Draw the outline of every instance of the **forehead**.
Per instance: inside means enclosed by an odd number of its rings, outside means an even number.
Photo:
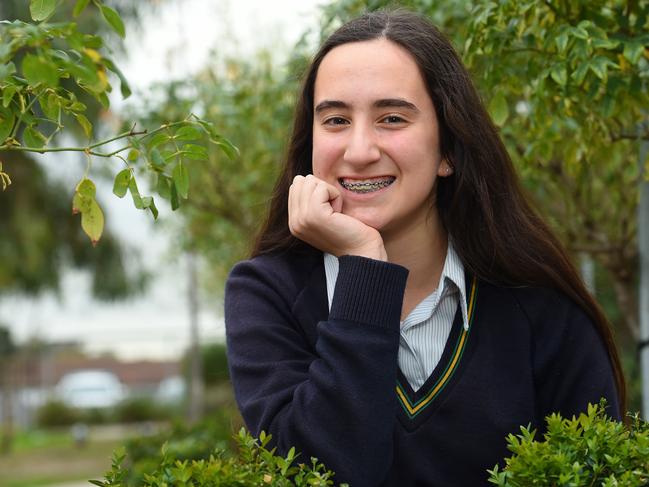
[[[374,40],[348,43],[333,49],[325,55],[317,72],[314,89],[314,100],[316,104],[323,99],[361,100],[368,98],[396,97],[409,98],[428,97],[425,84],[414,58],[406,49],[384,38]]]

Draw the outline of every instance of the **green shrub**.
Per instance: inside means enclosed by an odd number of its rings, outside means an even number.
[[[79,420],[79,415],[78,411],[61,401],[55,400],[51,400],[41,406],[36,415],[36,423],[41,427],[51,427],[68,426],[73,424]]]
[[[211,343],[203,344],[200,348],[202,378],[205,385],[210,386],[219,384],[229,380],[229,373],[227,359],[227,352],[225,343],[215,342]],[[183,357],[182,364],[183,376],[187,378],[190,376],[190,357],[189,352]]]
[[[126,471],[125,485],[134,486],[142,485],[145,474],[153,471],[163,462],[162,447],[164,446],[166,455],[179,461],[208,460],[215,449],[224,450],[231,450],[236,445],[231,442],[233,429],[232,424],[234,415],[232,411],[226,409],[222,409],[213,413],[205,420],[192,426],[177,422],[172,425],[171,429],[151,436],[134,438],[127,441],[124,452],[125,460],[122,469]]]
[[[137,485],[148,487],[179,486],[224,487],[269,485],[278,487],[291,486],[326,486],[333,485],[333,473],[312,457],[309,463],[297,463],[297,456],[293,447],[286,457],[277,456],[274,449],[268,451],[266,447],[271,438],[262,432],[258,441],[242,428],[237,436],[238,452],[236,456],[228,455],[225,450],[215,449],[208,459],[200,460],[179,460],[164,445],[161,451],[161,458],[157,465],[144,475],[142,482]],[[122,450],[115,453],[111,470],[106,473],[104,480],[94,480],[90,482],[101,487],[121,487],[128,484],[129,470],[123,466],[127,454]]]
[[[79,412],[79,421],[86,424],[93,425],[97,425],[110,423],[112,420],[112,415],[108,410],[99,408],[88,408],[90,409],[83,410]]]
[[[127,423],[149,421],[160,420],[169,418],[169,412],[156,404],[152,399],[144,397],[133,397],[125,400],[118,404],[115,410],[115,418],[118,422]]]
[[[543,487],[566,486],[637,487],[649,485],[649,424],[634,416],[629,427],[607,417],[605,413],[605,405],[602,401],[599,406],[590,405],[587,412],[577,418],[563,419],[557,413],[546,417],[547,431],[542,442],[534,440],[535,431],[522,427],[519,435],[510,434],[507,439],[509,450],[515,454],[505,460],[506,466],[501,471],[497,465],[490,473],[490,482],[501,487]]]

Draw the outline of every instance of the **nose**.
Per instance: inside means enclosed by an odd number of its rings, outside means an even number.
[[[355,124],[349,132],[349,136],[344,155],[344,161],[356,164],[365,164],[374,162],[380,159],[380,151],[376,134],[371,126],[367,126],[364,124]]]

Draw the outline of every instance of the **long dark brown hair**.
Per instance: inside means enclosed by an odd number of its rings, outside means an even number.
[[[586,289],[564,248],[524,195],[511,160],[459,57],[448,40],[428,21],[411,12],[395,10],[368,13],[342,26],[324,42],[307,71],[296,107],[294,125],[285,163],[274,190],[267,219],[254,244],[252,256],[290,250],[308,250],[308,245],[291,235],[288,226],[288,192],[294,176],[311,174],[312,170],[312,132],[315,78],[321,62],[329,51],[342,44],[385,38],[406,49],[417,63],[436,111],[439,126],[442,155],[454,169],[453,176],[438,179],[436,205],[441,219],[466,269],[482,280],[508,286],[542,286],[560,290],[574,301],[591,317],[607,348],[614,371],[623,417],[626,409],[626,387],[618,355],[609,325],[600,307]]]

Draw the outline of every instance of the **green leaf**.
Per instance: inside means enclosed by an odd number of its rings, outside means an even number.
[[[57,88],[59,78],[56,66],[46,60],[32,54],[28,54],[23,58],[22,71],[24,76],[30,84],[34,85],[41,83],[53,88]]]
[[[54,93],[50,93],[46,95],[48,96],[43,96],[39,99],[39,103],[44,114],[48,119],[54,121],[58,121],[60,113],[61,107],[61,103],[59,98]]]
[[[177,192],[182,198],[187,199],[188,195],[189,183],[189,175],[187,169],[181,160],[176,166],[172,172],[172,176],[174,183]]]
[[[505,123],[509,115],[509,111],[507,101],[502,93],[498,93],[489,103],[489,111],[491,114],[496,125],[501,126]]]
[[[101,237],[104,226],[104,217],[101,209],[95,199],[95,184],[85,177],[77,186],[75,194],[73,198],[72,210],[73,214],[81,213],[81,224],[82,228],[92,241],[93,247]]]
[[[115,65],[110,59],[104,58],[104,63],[107,68],[111,71],[117,75],[120,81],[120,90],[123,98],[128,98],[132,93],[129,85],[127,80],[121,71]]]
[[[159,151],[156,149],[154,149],[150,151],[150,160],[151,164],[157,168],[161,169],[165,166],[166,162]]]
[[[201,131],[194,127],[190,126],[183,126],[174,134],[174,139],[181,141],[196,140],[201,138]]]
[[[0,62],[4,63],[9,61],[9,60],[13,58],[12,47],[9,43],[0,43]]]
[[[180,206],[180,202],[176,188],[175,184],[171,184],[170,187],[170,199],[171,207],[173,211],[177,210]]]
[[[185,154],[186,158],[194,160],[206,160],[208,157],[206,148],[202,146],[194,144],[184,144],[181,149],[184,154]]]
[[[610,117],[615,109],[615,97],[607,93],[603,98],[600,105],[602,113],[605,117]]]
[[[117,174],[114,181],[113,193],[120,198],[123,198],[126,194],[128,190],[132,175],[131,169],[124,169]]]
[[[104,46],[104,42],[100,36],[88,34],[84,34],[82,40],[83,46],[94,49],[98,49]]]
[[[623,55],[630,63],[635,65],[640,59],[645,49],[644,45],[641,42],[635,41],[625,43],[624,48]]]
[[[4,142],[11,133],[14,126],[15,120],[15,116],[13,112],[5,107],[0,107],[0,144],[4,144]]]
[[[172,184],[170,179],[167,175],[163,174],[159,174],[157,184],[157,191],[160,196],[166,199],[171,199],[171,188]]]
[[[81,213],[81,227],[91,240],[94,247],[101,237],[104,226],[104,216],[102,211],[95,199],[89,199],[89,208]]]
[[[579,27],[573,27],[569,30],[573,36],[583,40],[587,40],[589,36],[587,31],[582,27],[577,26]]]
[[[88,178],[83,178],[78,184],[76,188],[76,192],[78,192],[81,196],[94,199],[96,192],[96,187],[94,183]]]
[[[149,196],[142,198],[143,206],[145,209],[149,209],[154,217],[157,221],[158,215],[158,211],[154,201],[153,197]]]
[[[217,134],[210,134],[210,141],[216,145],[225,153],[228,158],[232,160],[236,159],[239,155],[239,149],[235,146],[228,140],[221,136]]]
[[[95,94],[95,97],[100,103],[104,109],[108,109],[110,104],[110,102],[105,92],[101,92],[103,93]]]
[[[553,66],[550,74],[552,79],[561,86],[565,86],[567,81],[567,70],[565,64],[557,64]]]
[[[86,206],[86,202],[90,199],[82,197],[78,192],[75,192],[72,203],[72,212],[73,214],[77,214],[81,212],[85,205]]]
[[[84,115],[79,113],[75,113],[74,116],[77,121],[81,126],[85,134],[88,138],[91,138],[93,129],[92,125],[88,119]]]
[[[605,82],[607,79],[607,70],[609,65],[614,64],[605,57],[601,56],[597,56],[590,64],[590,68],[596,76]]]
[[[77,0],[77,1],[73,10],[73,15],[75,18],[79,16],[87,6],[88,5],[90,0]]]
[[[561,53],[565,52],[569,39],[567,32],[564,31],[554,39],[557,46],[558,52]]]
[[[65,63],[65,67],[70,74],[74,77],[77,83],[81,86],[93,86],[99,83],[99,78],[95,67],[86,61],[86,63],[81,62],[79,63]]]
[[[15,85],[9,85],[4,88],[2,95],[2,104],[4,108],[8,107],[16,92],[18,91],[18,87]]]
[[[134,177],[131,177],[128,187],[132,197],[134,205],[137,209],[143,209],[143,205],[141,196],[137,187],[136,181]]]
[[[57,1],[55,0],[30,0],[30,12],[31,16],[34,21],[42,21],[48,18],[55,10]]]
[[[573,78],[577,85],[581,85],[591,65],[587,62],[583,62],[578,66],[576,70],[572,72],[571,78]]]
[[[151,137],[147,144],[150,150],[156,147],[161,144],[166,143],[170,138],[167,134],[162,132],[158,132]]]
[[[46,141],[46,137],[42,133],[35,129],[31,127],[26,127],[23,133],[23,139],[25,147],[41,148],[45,145]]]
[[[139,156],[140,152],[136,149],[133,149],[129,151],[127,159],[132,162],[136,161]]]
[[[592,44],[594,48],[610,50],[614,49],[619,46],[620,42],[616,40],[605,38],[607,39],[593,39]]]
[[[0,81],[4,81],[8,77],[16,72],[16,68],[14,62],[10,62],[5,64],[0,65]]]
[[[125,38],[125,28],[122,20],[118,13],[113,9],[105,5],[100,4],[100,8],[102,15],[106,21],[110,26],[121,38]]]

